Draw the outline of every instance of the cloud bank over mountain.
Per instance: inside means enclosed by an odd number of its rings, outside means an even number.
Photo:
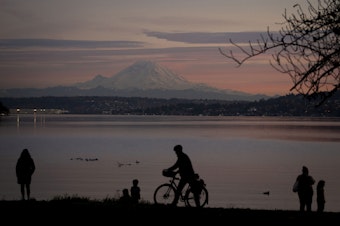
[[[166,32],[148,31],[143,32],[148,36],[166,40],[186,43],[199,44],[225,44],[229,42],[229,40],[233,40],[233,42],[238,43],[242,43],[255,42],[262,36],[266,37],[267,33],[265,32]],[[272,33],[275,34],[275,32]]]

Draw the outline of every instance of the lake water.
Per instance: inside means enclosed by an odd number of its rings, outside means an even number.
[[[161,175],[162,169],[170,167],[176,160],[176,154],[172,151],[174,145],[181,144],[193,163],[194,168],[206,182],[210,197],[209,207],[267,209],[298,210],[299,206],[297,194],[292,192],[292,186],[303,165],[307,166],[316,182],[321,179],[326,181],[325,191],[326,199],[325,211],[340,212],[340,119],[330,118],[241,117],[171,116],[119,116],[97,115],[38,115],[3,116],[0,122],[0,198],[4,200],[20,199],[20,190],[15,178],[15,164],[23,148],[28,148],[36,163],[36,171],[32,178],[31,196],[38,200],[48,200],[61,195],[75,195],[88,197],[92,199],[116,198],[120,196],[122,188],[131,188],[133,178],[138,178],[142,199],[151,202],[154,189],[161,184],[169,180]],[[315,192],[312,209],[316,211],[316,192]],[[270,195],[263,195],[268,190]]]

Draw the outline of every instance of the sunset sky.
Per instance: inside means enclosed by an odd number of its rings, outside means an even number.
[[[219,88],[272,95],[276,94],[283,95],[288,93],[292,84],[288,75],[277,72],[269,64],[270,56],[257,57],[238,69],[235,63],[221,55],[217,49],[227,47],[229,38],[237,42],[246,42],[257,37],[269,27],[272,32],[280,29],[279,22],[283,22],[282,15],[286,9],[289,14],[296,12],[295,3],[306,5],[306,0],[165,0],[22,0],[0,0],[0,89],[27,87],[35,87],[40,88],[61,85],[68,85],[89,80],[99,74],[109,77],[139,60],[154,60],[192,82],[204,83]],[[318,0],[310,0],[314,3]]]

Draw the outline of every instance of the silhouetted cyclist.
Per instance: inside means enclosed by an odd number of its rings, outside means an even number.
[[[175,197],[174,201],[172,205],[176,206],[178,202],[181,193],[183,189],[187,183],[192,184],[194,181],[196,177],[191,161],[187,154],[186,155],[183,151],[183,147],[180,145],[176,145],[173,149],[175,152],[177,156],[177,160],[174,165],[167,169],[165,170],[171,171],[175,171],[177,168],[181,178],[180,179]],[[195,194],[194,193],[195,197],[196,206],[199,207],[199,198],[197,194]]]

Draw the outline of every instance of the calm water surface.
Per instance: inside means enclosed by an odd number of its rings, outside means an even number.
[[[292,192],[292,186],[303,165],[307,166],[316,182],[321,179],[325,180],[326,211],[340,212],[340,119],[332,118],[231,117],[141,116],[69,115],[36,115],[4,116],[0,122],[0,198],[5,200],[20,199],[20,190],[16,183],[15,166],[17,160],[23,148],[28,148],[36,164],[36,171],[33,176],[31,188],[33,197],[38,200],[47,200],[60,195],[77,195],[97,199],[120,196],[122,188],[131,188],[133,179],[138,178],[140,183],[142,199],[151,203],[154,190],[158,185],[168,181],[161,174],[162,169],[167,168],[177,160],[172,148],[177,144],[182,144],[186,153],[190,156],[195,169],[206,182],[210,197],[209,207],[298,210],[298,195]],[[316,210],[316,195],[314,195],[313,210]],[[268,190],[271,195],[264,195]]]

